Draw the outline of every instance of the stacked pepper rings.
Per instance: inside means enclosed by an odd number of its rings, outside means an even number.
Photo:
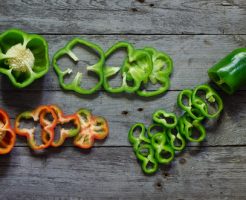
[[[65,142],[66,138],[74,137],[73,144],[78,147],[86,149],[92,147],[95,139],[100,140],[106,138],[109,132],[108,123],[103,117],[97,116],[92,115],[91,112],[85,109],[80,109],[75,113],[71,115],[65,115],[60,108],[54,105],[47,105],[43,106],[38,106],[35,110],[31,111],[27,111],[22,113],[18,115],[15,121],[14,130],[16,134],[26,137],[28,143],[31,149],[36,150],[41,150],[46,148],[50,146],[55,147],[59,147]],[[22,127],[21,124],[22,120],[31,120],[34,122],[39,122],[41,127],[41,138],[42,144],[38,144],[35,139],[36,129],[35,127],[29,128]],[[55,129],[60,125],[61,127],[57,139],[55,139]],[[66,125],[70,126],[72,127],[66,127]]]
[[[137,123],[132,126],[128,134],[128,138],[133,147],[136,156],[141,163],[141,166],[144,173],[151,174],[158,170],[158,163],[163,164],[169,164],[174,158],[176,152],[182,151],[185,147],[187,142],[202,142],[206,136],[206,131],[202,123],[205,118],[212,119],[217,118],[223,109],[223,103],[219,95],[208,85],[199,85],[193,90],[186,89],[180,92],[177,99],[177,104],[183,111],[182,116],[178,117],[173,113],[169,113],[164,110],[158,110],[152,114],[153,122],[147,129],[143,123]]]
[[[173,68],[173,63],[171,58],[165,53],[149,47],[141,49],[135,49],[129,42],[119,42],[115,44],[104,53],[100,46],[80,38],[73,38],[66,46],[55,53],[52,63],[57,74],[61,87],[66,90],[71,90],[81,94],[91,94],[98,90],[102,85],[106,91],[112,93],[119,93],[123,92],[132,93],[137,93],[138,95],[148,97],[158,95],[167,91],[170,85],[169,77]],[[77,43],[84,46],[93,52],[98,56],[98,62],[91,66],[87,66],[87,72],[94,72],[98,78],[98,82],[90,89],[86,89],[81,86],[83,72],[77,72],[74,79],[70,83],[65,83],[65,78],[74,71],[70,68],[66,68],[64,71],[58,64],[59,59],[65,56],[69,56],[74,62],[79,62],[79,59],[72,50]],[[123,49],[126,53],[126,55],[122,62],[121,66],[110,66],[106,64],[107,62],[113,54]],[[110,80],[115,77],[119,72],[122,78],[121,85],[118,87],[114,87],[110,85]],[[150,84],[154,85],[159,84],[157,89],[151,90],[147,90]]]

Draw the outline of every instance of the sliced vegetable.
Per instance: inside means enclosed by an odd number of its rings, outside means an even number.
[[[208,118],[214,118],[218,117],[218,116],[223,109],[223,102],[219,95],[208,85],[199,85],[193,90],[192,97],[192,103],[201,113],[203,115]],[[199,92],[203,93],[205,96],[203,100],[202,97],[199,96]],[[214,109],[211,111],[210,107]],[[214,110],[215,108],[215,112]]]
[[[177,124],[177,118],[175,114],[173,113],[169,113],[164,110],[157,110],[157,111],[153,113],[152,118],[153,116],[153,121],[157,123],[162,124],[164,127],[169,128],[174,128]]]
[[[193,91],[188,89],[185,89],[180,92],[177,99],[177,105],[191,116],[192,118],[200,121],[200,120],[204,119],[204,115],[196,108],[194,106],[192,102],[192,95]],[[199,98],[197,96],[196,102],[201,104],[204,102]],[[184,101],[187,100],[187,102]],[[205,108],[206,110],[206,107]]]
[[[15,126],[14,131],[15,129],[16,134],[26,137],[29,145],[33,150],[39,150],[44,149],[50,146],[54,139],[54,130],[57,123],[57,116],[53,109],[48,106],[40,106],[33,111],[27,111],[22,113],[18,115],[15,121]],[[29,119],[33,120],[35,122],[39,122],[41,126],[42,130],[42,134],[44,131],[46,135],[47,133],[47,140],[43,141],[43,143],[39,145],[37,143],[35,140],[35,134],[37,134],[35,130],[36,129],[35,127],[29,128],[21,128],[21,121],[24,120],[29,120]],[[49,121],[49,123],[47,123],[46,116],[47,118],[50,114],[52,117],[52,121]]]
[[[55,113],[57,117],[57,122],[56,127],[59,125],[69,125],[69,124],[74,126],[67,128],[62,127],[59,133],[59,137],[57,141],[52,141],[51,146],[55,147],[59,147],[60,146],[65,142],[66,138],[73,137],[77,135],[79,133],[80,129],[80,122],[78,117],[77,114],[67,115],[65,116],[61,109],[57,106],[55,105],[53,105],[49,106]],[[46,142],[47,143],[49,139],[49,136],[46,131],[43,131],[42,136],[42,140]],[[42,119],[44,124],[46,125],[50,125],[52,122],[51,122],[47,119],[43,118],[45,119]]]
[[[78,116],[80,123],[80,131],[77,135],[74,140],[74,145],[80,148],[87,149],[92,147],[95,139],[100,140],[101,140],[107,137],[109,133],[109,129],[107,121],[102,117],[98,116],[93,116],[90,111],[89,111],[85,109],[81,109],[75,114]]]
[[[184,115],[179,118],[179,129],[181,134],[184,135],[187,140],[191,142],[200,142],[204,140],[206,136],[206,131],[204,127],[200,122],[199,120],[195,120],[192,118],[186,113]]]
[[[170,84],[170,79],[169,77],[172,71],[173,67],[173,63],[171,58],[165,53],[149,47],[142,49],[146,51],[151,55],[153,65],[153,69],[151,73],[148,78],[148,82],[146,82],[142,84],[143,88],[140,88],[137,92],[137,94],[141,96],[148,97],[158,95],[165,92],[169,88]],[[161,86],[157,89],[152,91],[151,90],[147,90],[148,84],[151,84],[156,85],[158,82]]]
[[[49,66],[48,45],[45,39],[41,36],[32,34],[28,34],[20,30],[14,29],[10,29],[0,35],[0,72],[6,75],[10,80],[14,86],[18,88],[22,88],[27,86],[31,84],[34,80],[40,78],[48,72]]]
[[[165,134],[160,133],[156,133],[151,139],[151,144],[155,150],[155,157],[158,162],[162,164],[169,164],[174,158],[174,151],[172,147],[168,144],[168,140]]]
[[[208,74],[212,81],[214,82],[227,93],[229,94],[233,94],[236,90],[240,88],[241,86],[246,85],[246,48],[238,48],[240,49],[236,49],[229,54],[217,63],[211,68],[208,70]]]
[[[138,49],[134,49],[134,47],[130,44],[126,42],[119,42],[115,44],[105,53],[106,59],[106,60],[115,52],[121,49],[125,49],[127,53],[127,56],[122,63],[122,65],[117,67],[113,66],[104,66],[104,89],[109,92],[114,93],[126,92],[130,93],[134,92],[138,90],[142,82],[146,82],[148,79],[148,77],[151,73],[153,67],[151,57],[146,51]],[[120,87],[111,87],[108,80],[117,73],[120,72],[122,76],[122,83]]]
[[[4,154],[8,154],[13,148],[16,140],[16,135],[12,128],[11,127],[10,120],[8,115],[4,110],[0,109],[0,155]]]
[[[91,94],[98,90],[101,86],[103,82],[103,73],[102,69],[104,62],[105,58],[103,50],[97,45],[83,39],[77,38],[75,38],[68,42],[66,46],[55,53],[52,63],[57,74],[59,79],[59,82],[62,88],[66,90],[71,90],[81,94]],[[72,51],[72,49],[76,44],[81,44],[95,52],[97,56],[98,54],[99,59],[97,63],[91,66],[87,66],[87,70],[93,72],[97,75],[98,79],[98,81],[95,85],[95,86],[89,89],[86,89],[81,87],[82,77],[82,72],[78,72],[72,82],[68,83],[64,82],[65,77],[71,73],[72,73],[72,69],[68,68],[64,71],[63,72],[61,68],[57,63],[58,60],[66,55],[67,55],[73,60],[78,63],[79,59]]]

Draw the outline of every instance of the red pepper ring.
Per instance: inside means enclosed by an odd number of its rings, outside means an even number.
[[[25,136],[30,147],[34,150],[40,150],[49,147],[54,139],[54,130],[57,123],[57,117],[54,111],[48,106],[39,106],[38,108],[32,111],[27,111],[22,113],[18,115],[15,121],[15,133],[21,136]],[[23,119],[32,119],[36,122],[39,121],[43,131],[47,132],[49,139],[45,142],[43,144],[39,145],[36,143],[34,135],[35,135],[35,127],[31,128],[20,128],[20,121]],[[53,119],[52,123],[46,124],[45,121],[45,116],[50,113]]]
[[[63,125],[67,124],[71,122],[75,125],[75,128],[68,129],[66,128],[61,128],[59,135],[59,138],[56,142],[54,138],[54,140],[51,144],[51,146],[55,147],[59,147],[60,146],[65,142],[66,138],[75,136],[79,133],[80,129],[80,121],[77,115],[75,114],[71,115],[67,115],[65,116],[61,109],[55,105],[51,105],[50,108],[56,113],[57,117],[57,126],[58,124]],[[49,141],[48,140],[48,136],[49,136],[46,131],[43,131],[42,134],[42,140],[45,142]],[[46,119],[41,116],[41,121],[42,119],[43,123],[47,125],[51,123],[50,121]]]
[[[16,140],[16,135],[11,127],[10,122],[10,120],[8,115],[4,110],[0,109],[0,154],[6,154],[10,152],[13,148]]]
[[[109,129],[107,121],[102,117],[97,116],[93,116],[88,110],[84,109],[80,109],[76,114],[77,114],[80,120],[81,125],[81,129],[79,133],[75,138],[74,141],[74,145],[80,148],[87,149],[92,147],[94,143],[95,138],[96,139],[100,140],[106,138],[109,133]]]

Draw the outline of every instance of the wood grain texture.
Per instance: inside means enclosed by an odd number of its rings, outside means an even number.
[[[197,85],[208,81],[207,70],[220,59],[236,48],[242,47],[246,46],[246,35],[218,35],[214,36],[210,35],[188,35],[184,36],[170,35],[156,35],[144,36],[140,35],[136,36],[129,35],[119,36],[120,35],[112,36],[105,36],[97,35],[93,36],[85,35],[80,36],[76,35],[67,36],[61,35],[57,36],[49,35],[45,35],[49,43],[50,55],[51,60],[56,51],[64,46],[70,40],[75,37],[81,37],[97,44],[101,46],[105,51],[115,43],[119,41],[128,41],[134,44],[136,48],[142,48],[146,46],[150,46],[165,52],[169,54],[172,58],[174,63],[174,70],[171,79],[171,90],[179,90],[187,88],[191,88]],[[31,85],[24,90],[61,90],[58,80],[52,66],[50,70],[44,78],[37,80]],[[12,90],[14,89],[6,78],[1,75],[0,78],[0,90]],[[87,58],[81,58],[81,62],[87,63],[91,60]],[[84,76],[83,83],[87,84],[91,78],[85,77]],[[121,58],[116,57],[115,62],[119,63],[123,62]],[[70,67],[71,63],[67,63],[68,67]],[[119,80],[115,80],[115,82],[119,82]],[[81,69],[86,67],[81,66]],[[241,89],[246,90],[246,87]]]
[[[157,109],[162,108],[170,112],[174,112],[180,115],[181,111],[177,106],[176,102],[178,91],[170,91],[165,96],[157,98],[142,98],[130,95],[127,96],[123,94],[119,95],[114,95],[101,92],[92,96],[84,98],[80,96],[77,96],[72,93],[66,93],[59,91],[22,91],[16,92],[2,91],[0,94],[0,105],[10,113],[12,120],[19,113],[27,110],[31,110],[40,105],[47,104],[55,104],[61,107],[66,114],[71,114],[80,108],[86,108],[92,110],[93,114],[103,116],[108,120],[110,128],[110,133],[109,138],[102,143],[98,143],[99,146],[130,146],[127,137],[130,126],[137,122],[143,122],[147,126],[151,123],[152,117],[152,113]],[[224,111],[217,122],[207,125],[207,141],[201,145],[203,146],[232,145],[246,145],[246,136],[245,132],[246,128],[246,92],[241,92],[236,94],[232,97],[224,95],[222,97],[224,101],[225,107]],[[25,140],[17,144],[21,146],[26,145]],[[144,111],[138,111],[140,107]]]
[[[59,1],[55,0],[51,1],[43,0],[42,1],[34,0],[29,1],[23,0],[15,0],[11,1],[1,1],[0,14],[0,31],[13,27],[24,29],[29,32],[42,33],[65,34],[124,34],[128,33],[135,34],[224,34],[246,34],[245,22],[246,16],[246,4],[244,0],[215,0],[211,1],[201,0],[181,0],[165,1],[157,0],[153,1],[147,0],[143,1],[137,0],[128,0],[124,1],[118,0],[109,0],[105,1],[97,0],[76,1],[68,0]]]
[[[69,147],[58,149],[39,155],[34,155],[28,148],[22,147],[18,147],[13,150],[11,156],[5,156],[0,159],[0,179],[1,189],[0,198],[5,199],[112,199],[205,199],[228,199],[243,200],[246,194],[246,147],[236,147],[226,148],[222,147],[214,148],[187,148],[183,154],[176,157],[171,166],[162,166],[158,172],[152,176],[145,176],[142,172],[140,167],[131,148],[127,147],[103,148],[94,148],[89,152],[82,151]]]

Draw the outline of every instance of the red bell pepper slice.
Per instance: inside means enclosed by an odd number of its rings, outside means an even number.
[[[39,106],[38,108],[32,111],[27,111],[22,113],[18,115],[15,121],[15,127],[14,129],[16,133],[17,134],[21,136],[25,136],[27,139],[29,146],[34,150],[40,150],[49,147],[54,139],[54,130],[57,123],[57,118],[56,114],[53,109],[52,109],[48,106]],[[42,144],[40,145],[37,144],[34,137],[35,133],[35,127],[31,128],[20,128],[21,120],[23,119],[33,119],[33,121],[38,122],[38,120],[40,124],[42,129],[42,133],[45,132],[48,134],[48,140]],[[52,118],[52,122],[51,122],[47,124],[45,119],[48,114],[51,114]]]
[[[73,124],[75,128],[69,128],[71,129],[64,128],[62,127],[59,134],[59,138],[55,141],[55,138],[53,142],[52,140],[51,146],[55,147],[59,147],[60,146],[65,142],[66,138],[73,137],[77,135],[79,133],[80,129],[80,121],[77,115],[78,114],[68,115],[65,116],[61,109],[57,106],[56,105],[52,105],[50,106],[49,106],[55,113],[57,117],[57,124],[56,126],[60,124],[61,125],[63,125],[71,123]],[[42,134],[42,139],[44,142],[48,142],[49,135],[48,135],[46,131],[45,130]],[[51,122],[47,119],[42,119],[44,123],[44,124],[49,125]]]
[[[75,137],[74,141],[74,145],[80,148],[87,149],[92,147],[95,139],[101,140],[107,137],[109,133],[109,129],[107,121],[102,117],[98,116],[93,116],[90,111],[89,111],[85,109],[79,109],[81,110],[77,111],[77,117],[78,115],[80,121],[81,127],[79,134]]]
[[[13,148],[16,140],[16,135],[12,128],[11,127],[10,120],[8,115],[4,110],[0,109],[0,154],[6,154],[10,152]]]

